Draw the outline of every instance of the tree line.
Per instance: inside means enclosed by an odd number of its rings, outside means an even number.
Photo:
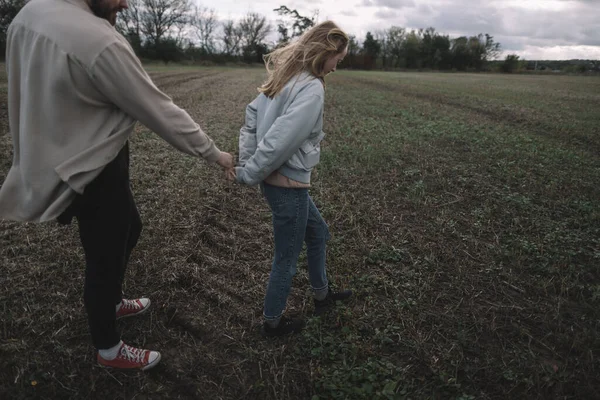
[[[129,8],[120,13],[116,27],[129,41],[137,55],[146,60],[225,63],[229,62],[262,63],[262,57],[271,50],[296,38],[316,23],[317,12],[310,16],[305,16],[283,5],[273,11],[277,16],[274,24],[265,16],[251,11],[238,20],[220,19],[215,10],[198,5],[191,0],[128,0]],[[363,39],[351,34],[347,56],[340,68],[365,69],[415,69],[473,71],[498,70],[505,72],[512,72],[526,69],[527,63],[511,54],[501,61],[496,61],[501,51],[501,46],[490,34],[454,37],[439,33],[432,27],[417,30],[394,26],[367,34]],[[0,53],[5,55],[6,31],[10,23],[27,0],[0,0]],[[273,40],[273,34],[277,34],[277,40]]]
[[[120,13],[116,29],[126,37],[135,51],[143,59],[169,61],[206,61],[218,63],[231,62],[260,63],[263,55],[278,46],[294,39],[315,24],[317,15],[305,16],[283,5],[273,11],[277,14],[275,25],[264,15],[250,12],[237,21],[220,19],[216,11],[196,4],[190,0],[128,0],[129,8]],[[438,33],[434,28],[414,30],[394,26],[388,29],[367,34],[361,41],[355,36],[351,36],[349,52],[342,66],[347,68],[366,69],[426,68],[433,69],[481,70],[486,68],[488,61],[495,58],[500,50],[500,44],[495,42],[490,35],[482,34],[476,36],[452,38]],[[7,27],[27,0],[0,0],[0,50],[4,55]],[[272,32],[278,36],[277,40],[270,40]]]
[[[129,8],[123,11],[119,16],[116,28],[126,37],[138,55],[146,59],[155,59],[164,61],[199,60],[209,60],[217,62],[241,60],[249,63],[260,62],[263,54],[267,53],[269,49],[266,39],[273,28],[266,17],[257,13],[248,13],[238,21],[226,20],[220,21],[215,11],[192,3],[188,0],[128,0]]]
[[[501,50],[500,44],[494,41],[493,37],[487,34],[481,34],[469,37],[463,36],[455,38],[439,33],[432,27],[426,29],[412,30],[397,26],[393,26],[387,29],[375,32],[367,32],[365,39],[360,43],[355,36],[351,36],[348,55],[344,65],[351,68],[375,69],[424,69],[447,70],[454,69],[463,71],[468,70],[486,70],[488,62],[497,58]]]
[[[143,58],[167,61],[194,60],[206,60],[215,62],[240,61],[249,63],[262,62],[262,56],[274,48],[293,40],[316,23],[316,15],[306,16],[283,5],[274,10],[277,16],[275,27],[266,16],[255,13],[247,13],[240,21],[220,20],[215,10],[192,4],[187,0],[129,0],[129,9],[121,13],[117,29],[126,36],[138,54]],[[434,28],[411,30],[396,26],[374,33],[368,32],[362,41],[355,36],[351,37],[348,56],[341,67],[367,69],[425,68],[429,69],[484,70],[490,60],[495,59],[500,51],[500,45],[488,33],[475,36],[453,38],[437,33]],[[272,33],[278,33],[277,41],[267,41]]]

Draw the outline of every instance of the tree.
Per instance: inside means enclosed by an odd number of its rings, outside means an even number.
[[[223,43],[223,53],[228,56],[235,56],[239,54],[243,34],[241,30],[232,20],[229,20],[224,22],[222,26],[223,30],[223,35],[221,39]]]
[[[479,71],[483,68],[486,56],[485,43],[482,43],[481,39],[481,35],[477,36],[473,36],[469,38],[467,44],[469,55],[469,59],[468,66],[474,68]]]
[[[420,53],[421,43],[421,39],[416,31],[412,30],[406,37],[403,44],[402,51],[404,56],[405,62],[405,66],[408,68],[419,68],[421,65]]]
[[[430,68],[438,68],[440,60],[439,59],[440,55],[436,53],[435,42],[435,38],[437,34],[434,27],[430,27],[425,30],[421,30],[419,31],[421,38],[420,49],[420,53],[421,63],[423,67]]]
[[[214,33],[218,25],[218,21],[217,16],[214,10],[198,6],[196,6],[190,22],[195,31],[197,37],[200,43],[200,47],[204,54],[213,54],[216,50]]]
[[[495,59],[500,52],[500,44],[495,42],[492,36],[480,34],[479,35],[470,37],[467,46],[468,46],[471,60],[470,61],[469,66],[479,71],[484,69],[489,61]]]
[[[154,47],[156,52],[155,57],[161,60],[166,64],[170,62],[177,62],[183,60],[184,53],[181,46],[181,42],[174,37],[168,37],[160,40],[156,46]]]
[[[239,27],[243,45],[242,50],[244,60],[249,63],[254,62],[262,62],[262,56],[268,52],[268,49],[264,41],[271,30],[271,26],[267,21],[265,17],[257,13],[247,13],[239,23]]]
[[[363,43],[363,51],[365,56],[364,67],[367,69],[371,69],[375,66],[377,58],[381,50],[381,44],[372,36],[371,32],[367,32],[365,40]]]
[[[0,0],[0,29],[1,33],[5,35],[8,28],[10,24],[14,18],[23,7],[26,4],[27,0]]]
[[[434,64],[433,68],[447,69],[451,68],[452,59],[452,55],[450,51],[451,45],[451,41],[448,35],[443,36],[436,33],[434,37],[432,46],[435,51],[433,56]]]
[[[314,17],[310,18],[300,15],[297,10],[290,10],[287,6],[283,5],[273,11],[277,12],[280,17],[285,18],[278,21],[278,25],[277,29],[280,36],[280,43],[288,42],[289,40],[302,35],[305,31],[314,26]],[[291,20],[291,27],[289,21],[284,20]]]
[[[14,18],[23,7],[26,4],[27,0],[0,0],[0,48],[1,56],[2,60],[5,56],[6,50],[6,36],[8,28],[10,24]]]
[[[493,36],[491,36],[486,33],[485,36],[485,61],[491,61],[496,59],[500,55],[501,49],[501,45],[493,40]],[[479,36],[481,37],[481,33]]]
[[[353,68],[357,66],[357,57],[361,50],[360,45],[357,40],[355,35],[349,35],[349,39],[348,48],[347,54],[342,63],[340,67],[347,68]]]
[[[519,56],[514,54],[510,54],[508,55],[507,55],[502,65],[501,66],[501,70],[506,73],[511,73],[517,70],[519,67],[520,62],[519,61]]]
[[[468,37],[462,36],[451,41],[452,67],[456,69],[461,71],[466,70],[470,63],[470,55],[468,45]]]
[[[376,31],[374,36],[376,40],[380,43],[380,53],[382,61],[382,68],[387,69],[389,65],[389,61],[391,57],[390,47],[387,38],[386,31]]]
[[[190,5],[189,0],[142,0],[144,9],[141,15],[141,30],[149,42],[149,45],[154,46],[157,51],[160,46],[160,42],[165,38],[171,37],[172,29],[184,26],[189,22]]]
[[[142,14],[142,0],[128,0],[128,8],[121,11],[118,15],[116,29],[126,37],[136,37],[139,42],[142,43],[142,32],[141,28]]]
[[[396,67],[400,66],[400,61],[402,56],[404,37],[405,39],[405,29],[397,26],[393,26],[386,31],[386,39],[387,45],[391,60],[390,61],[392,66]]]

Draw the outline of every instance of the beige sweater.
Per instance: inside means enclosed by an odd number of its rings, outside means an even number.
[[[77,193],[82,193],[86,187],[118,153],[130,136],[137,120],[182,152],[216,162],[221,153],[213,142],[188,115],[154,85],[126,40],[108,22],[93,15],[85,0],[33,0],[26,5],[13,21],[8,31],[7,44],[8,102],[10,131],[13,139],[14,155],[13,164],[0,189],[0,218],[22,221],[47,221],[55,218],[63,212]]]

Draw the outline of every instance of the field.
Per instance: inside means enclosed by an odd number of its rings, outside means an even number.
[[[0,223],[0,399],[188,399],[600,399],[600,79],[591,77],[339,72],[327,79],[325,125],[327,135],[311,193],[331,228],[328,270],[335,287],[355,290],[354,300],[321,319],[310,317],[313,307],[302,257],[287,311],[308,318],[308,328],[300,335],[266,341],[259,334],[263,298],[273,248],[269,210],[257,189],[226,183],[219,169],[177,152],[139,124],[132,140],[132,185],[145,226],[127,274],[126,295],[151,297],[155,307],[150,315],[118,323],[126,342],[162,351],[163,363],[149,373],[124,373],[97,368],[83,308],[83,254],[79,247],[76,225]],[[235,151],[246,104],[252,100],[263,77],[262,69],[151,68],[152,78],[214,138],[222,150]],[[0,136],[0,183],[12,161],[10,134]],[[6,76],[2,77],[2,131],[6,133]]]

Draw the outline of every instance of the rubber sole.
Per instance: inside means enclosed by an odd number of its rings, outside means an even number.
[[[162,358],[161,354],[162,353],[158,352],[158,357],[151,363],[142,368],[118,368],[102,364],[98,362],[98,366],[102,367],[100,368],[111,369],[121,371],[146,371],[153,368],[157,365],[158,365]]]

